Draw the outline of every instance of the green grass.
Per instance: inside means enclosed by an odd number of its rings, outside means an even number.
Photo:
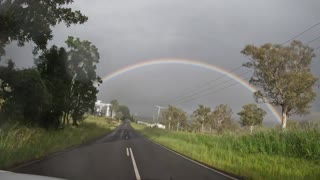
[[[181,153],[187,156],[215,167],[241,176],[247,179],[320,179],[320,133],[319,129],[313,128],[300,130],[281,132],[274,130],[259,132],[252,135],[247,134],[241,135],[216,135],[200,134],[184,132],[177,132],[153,128],[149,128],[142,125],[132,123],[132,126],[146,136],[155,141]]]
[[[84,143],[110,132],[118,125],[118,123],[106,118],[90,116],[82,122],[78,127],[72,127],[70,126],[60,130],[47,130],[40,128],[35,128],[18,125],[13,125],[6,128],[0,129],[0,169],[5,169],[27,161],[32,159],[39,158],[54,152],[65,149],[65,148]]]

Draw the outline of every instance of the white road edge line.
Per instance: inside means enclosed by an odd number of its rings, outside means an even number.
[[[129,148],[130,150],[131,157],[134,169],[134,171],[136,176],[136,180],[141,180],[141,178],[136,164],[133,153],[131,148]]]
[[[192,162],[207,169],[217,173],[224,176],[234,180],[238,180],[238,179],[226,174],[211,168],[202,164],[187,157],[172,150],[154,141],[150,139],[145,137],[148,140],[154,143],[155,144],[156,144],[165,149],[175,154]]]
[[[126,152],[127,156],[129,156],[129,152],[128,148],[126,148]]]

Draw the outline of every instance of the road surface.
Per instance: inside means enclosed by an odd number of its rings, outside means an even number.
[[[214,179],[236,179],[228,175],[199,164],[169,150],[157,144],[152,142],[138,133],[131,127],[129,123],[125,123],[120,126],[112,133],[90,144],[56,153],[38,161],[23,165],[12,170],[19,173],[34,174],[73,180],[110,180],[141,180],[191,180]]]

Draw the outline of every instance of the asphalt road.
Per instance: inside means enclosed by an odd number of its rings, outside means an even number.
[[[111,134],[90,144],[76,148],[66,150],[49,156],[41,160],[24,165],[13,169],[14,172],[47,176],[73,180],[119,180],[135,180],[139,179],[148,180],[191,180],[214,179],[234,179],[226,174],[222,173],[190,160],[163,147],[152,142],[138,133],[127,123],[120,126]]]

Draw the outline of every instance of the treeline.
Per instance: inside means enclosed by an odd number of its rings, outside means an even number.
[[[100,77],[96,75],[96,65],[99,61],[99,54],[97,48],[88,41],[81,41],[70,36],[66,42],[68,48],[60,48],[53,46],[49,49],[44,51],[35,61],[35,67],[27,69],[15,69],[13,61],[8,61],[7,66],[2,66],[0,71],[1,83],[1,98],[3,101],[1,108],[1,115],[3,120],[17,120],[42,126],[47,128],[52,127],[58,128],[62,124],[68,123],[68,117],[72,117],[73,125],[77,125],[77,122],[83,119],[84,113],[88,112],[89,109],[93,109],[96,99],[96,95],[98,91],[96,87],[101,81]]]
[[[129,120],[133,121],[133,116],[131,116],[129,107],[128,106],[119,104],[118,100],[115,99],[110,102],[112,106],[111,108],[112,112],[113,115],[114,113],[114,118],[124,121],[125,120]]]
[[[249,83],[258,89],[253,95],[257,103],[268,103],[281,109],[281,128],[285,130],[288,118],[293,115],[304,115],[308,113],[312,103],[316,97],[316,92],[313,88],[318,80],[311,71],[311,64],[312,60],[315,56],[314,49],[306,45],[299,41],[294,40],[287,46],[267,43],[259,47],[252,45],[248,45],[240,52],[244,55],[249,57],[249,62],[244,63],[243,66],[252,69],[253,73]],[[231,119],[232,109],[227,105],[219,105],[213,110],[200,104],[198,109],[193,112],[191,125],[186,122],[187,116],[184,111],[171,105],[163,114],[168,129],[189,129],[203,132],[207,126],[212,131],[213,129],[220,133],[231,124]],[[261,124],[266,113],[255,104],[243,105],[243,111],[239,112],[240,120],[240,125],[250,127],[250,131],[253,131],[254,126]]]
[[[180,130],[205,133],[203,132],[209,132],[211,133],[216,132],[220,134],[227,130],[233,130],[238,126],[232,118],[233,111],[229,105],[225,104],[221,104],[212,109],[203,105],[199,105],[198,109],[195,110],[191,116],[191,121],[188,121],[187,113],[180,109],[174,106],[169,105],[169,106],[166,110],[161,113],[164,119],[163,122],[168,130]],[[249,104],[243,106],[243,110],[237,114],[240,115],[240,122],[239,122],[241,126],[249,127],[252,133],[254,127],[262,124],[264,116],[266,115],[266,112],[255,104]]]
[[[0,3],[0,56],[1,60],[5,54],[5,46],[14,41],[20,46],[31,41],[36,45],[33,50],[35,65],[34,67],[25,69],[17,69],[13,60],[7,60],[6,65],[0,67],[0,123],[11,121],[18,121],[27,124],[39,126],[47,128],[58,128],[69,123],[69,116],[72,120],[72,124],[77,125],[84,117],[84,113],[94,108],[94,104],[96,100],[97,86],[102,82],[100,77],[96,73],[96,65],[99,61],[99,55],[98,50],[91,42],[70,36],[65,42],[67,47],[61,47],[53,46],[48,49],[47,44],[53,37],[51,28],[62,21],[68,26],[72,24],[81,24],[87,21],[88,17],[84,16],[80,11],[74,11],[66,6],[74,1],[67,0],[57,1],[13,1],[5,0]]]

